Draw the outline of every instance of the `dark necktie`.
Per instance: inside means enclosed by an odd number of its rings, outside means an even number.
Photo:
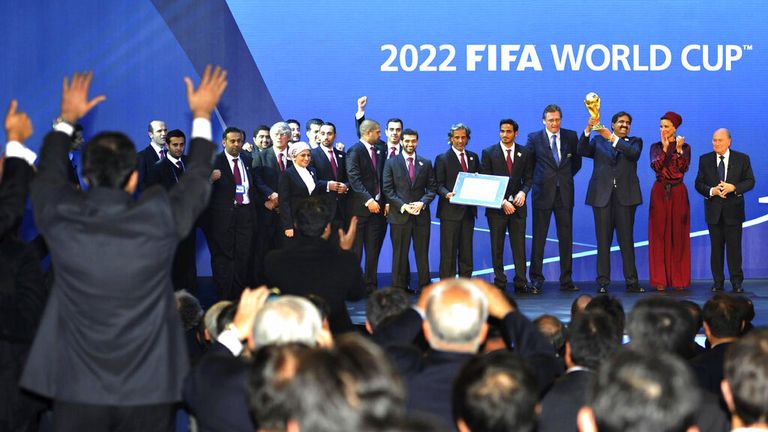
[[[391,147],[390,150],[390,152],[388,156],[388,159],[392,159],[391,158],[396,156],[396,147]]]
[[[558,152],[557,145],[557,136],[553,134],[551,138],[551,148],[552,152],[556,165],[559,165],[560,161],[559,150]]]
[[[510,175],[512,174],[513,163],[511,155],[511,149],[506,149],[507,154],[506,157],[506,163],[509,176]]]
[[[281,172],[284,172],[285,170],[285,166],[283,161],[283,157],[284,157],[283,153],[278,153],[278,165]]]
[[[412,157],[408,157],[408,168],[410,180],[413,185],[415,175],[414,158]]]
[[[718,167],[717,167],[719,179],[721,182],[725,180],[725,170],[724,155],[719,155],[719,160]]]
[[[158,152],[160,153],[159,159],[161,160],[165,158],[166,158],[166,149],[164,148],[160,148],[162,149]]]
[[[176,163],[177,167],[183,172],[184,170],[184,166],[181,160],[179,159]]]
[[[329,158],[330,163],[334,178],[335,179],[339,178],[338,177],[337,171],[337,167],[335,159],[333,150],[328,150]]]
[[[465,158],[464,152],[461,152],[460,154],[460,158],[461,168],[463,172],[468,172],[468,167]]]
[[[242,180],[241,173],[239,167],[238,158],[233,158],[233,174],[236,187],[242,185]],[[235,201],[239,204],[243,204],[243,194],[238,194],[236,191],[235,196]]]

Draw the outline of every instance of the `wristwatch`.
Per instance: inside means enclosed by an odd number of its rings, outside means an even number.
[[[68,124],[70,126],[74,128],[75,126],[74,124],[69,122],[65,120],[60,116],[58,116],[53,122],[52,126],[55,127],[57,124],[62,123]]]

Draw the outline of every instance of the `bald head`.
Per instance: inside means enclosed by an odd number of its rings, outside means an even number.
[[[443,281],[434,289],[427,301],[426,312],[426,320],[424,324],[425,335],[432,348],[445,351],[470,352],[476,352],[487,332],[488,302],[482,291],[470,281],[457,279]]]

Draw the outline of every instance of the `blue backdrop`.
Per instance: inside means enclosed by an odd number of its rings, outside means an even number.
[[[33,119],[37,132],[30,144],[34,148],[57,114],[62,76],[76,70],[95,70],[94,93],[105,93],[109,99],[85,119],[86,138],[105,128],[127,131],[140,149],[147,145],[146,125],[152,119],[164,119],[170,128],[190,129],[182,76],[197,77],[206,63],[220,63],[230,70],[230,85],[216,115],[215,134],[228,124],[252,131],[255,126],[285,118],[319,117],[337,124],[339,140],[350,145],[356,141],[353,119],[358,96],[369,96],[368,117],[382,121],[395,116],[420,132],[419,153],[430,158],[446,149],[449,125],[460,121],[472,127],[470,147],[477,152],[498,140],[498,119],[512,117],[520,124],[519,142],[524,143],[528,133],[542,128],[542,107],[553,102],[562,106],[564,128],[582,130],[588,118],[583,97],[592,90],[601,95],[604,124],[615,111],[624,110],[633,114],[632,135],[643,137],[645,144],[638,168],[645,201],[637,210],[635,236],[640,279],[647,279],[648,198],[654,178],[647,155],[651,143],[658,141],[658,118],[669,109],[680,113],[685,120],[679,131],[693,147],[693,161],[685,180],[691,199],[693,279],[709,279],[709,243],[703,216],[703,199],[692,189],[700,155],[711,150],[711,132],[722,126],[732,130],[733,148],[750,154],[758,186],[747,195],[747,221],[744,233],[744,271],[747,278],[768,278],[768,249],[765,245],[768,206],[757,201],[768,193],[763,177],[768,161],[763,129],[768,61],[764,28],[768,3],[757,1],[731,2],[564,1],[430,2],[381,1],[356,2],[172,0],[23,2],[13,0],[0,3],[0,49],[4,60],[0,73],[0,104],[16,98]],[[595,239],[591,208],[582,204],[593,163],[588,158],[576,178],[574,279],[593,280],[595,273]],[[487,225],[482,215],[477,221],[475,267],[479,274],[491,273]],[[545,275],[551,281],[559,274],[555,241],[547,245]],[[439,230],[435,219],[430,252],[431,268],[437,271]],[[210,274],[207,251],[200,241],[199,274]],[[382,273],[390,270],[391,250],[386,239],[380,263]],[[621,277],[618,253],[613,257],[613,278]]]

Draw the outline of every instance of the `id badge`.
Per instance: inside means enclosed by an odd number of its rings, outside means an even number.
[[[244,195],[245,193],[245,189],[244,185],[236,185],[235,193],[239,195]]]

